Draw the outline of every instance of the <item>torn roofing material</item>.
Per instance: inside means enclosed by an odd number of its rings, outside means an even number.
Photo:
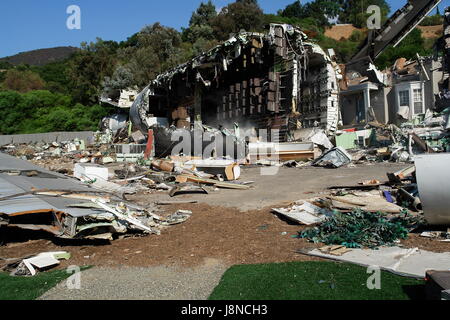
[[[48,232],[59,238],[74,239],[80,238],[87,239],[94,239],[113,240],[113,235],[135,232],[160,234],[160,229],[168,225],[182,222],[189,218],[189,215],[179,216],[160,217],[149,210],[132,203],[126,203],[116,196],[110,195],[108,191],[110,182],[104,181],[105,185],[99,190],[85,186],[80,182],[46,170],[25,161],[0,153],[0,227],[4,226],[29,230],[40,230]]]
[[[62,238],[72,238],[90,236],[97,234],[110,234],[121,231],[126,233],[126,229],[116,223],[113,218],[105,216],[104,210],[96,208],[81,208],[76,206],[82,199],[86,200],[96,197],[90,188],[77,181],[49,171],[22,160],[0,153],[0,225],[28,230],[42,230]],[[108,224],[100,226],[92,222],[104,222]]]
[[[92,189],[77,181],[60,174],[52,172],[34,165],[29,162],[12,157],[0,152],[0,194],[2,198],[15,195],[29,192],[33,190],[68,190],[78,193],[92,193]],[[81,200],[33,194],[27,194],[0,201],[0,212],[9,215],[16,214],[23,214],[37,212],[64,212],[75,217],[79,217],[88,215],[99,212],[97,210],[68,207],[80,202]],[[12,172],[34,172],[37,174],[31,175],[11,175]]]

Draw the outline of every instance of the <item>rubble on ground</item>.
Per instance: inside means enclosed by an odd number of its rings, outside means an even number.
[[[65,251],[60,251],[56,252],[44,252],[39,254],[26,257],[18,259],[8,259],[5,265],[1,266],[0,270],[10,272],[10,276],[34,276],[40,271],[49,269],[60,264],[60,260],[67,260],[71,258],[71,254]]]
[[[411,216],[403,213],[389,219],[386,215],[379,212],[368,212],[361,210],[356,210],[351,212],[338,212],[331,216],[326,218],[318,227],[306,230],[300,233],[299,237],[304,238],[316,243],[321,242],[330,245],[341,245],[350,248],[360,248],[364,247],[371,248],[376,248],[380,246],[392,245],[398,240],[407,238],[409,232],[416,228],[420,223],[420,218]]]
[[[2,193],[0,199],[0,227],[12,227],[28,230],[40,230],[45,231],[59,238],[70,239],[91,239],[112,240],[118,237],[145,234],[160,234],[162,230],[168,226],[186,221],[192,213],[186,212],[179,212],[169,215],[161,213],[157,206],[148,205],[144,207],[126,200],[125,195],[148,189],[157,184],[153,182],[146,187],[135,182],[146,178],[145,174],[137,177],[119,180],[109,179],[109,168],[91,164],[77,164],[81,169],[75,168],[81,181],[37,166],[25,161],[0,153],[0,182]],[[118,174],[123,175],[123,171]]]
[[[447,189],[442,187],[446,180],[446,176],[437,168],[442,168],[442,161],[448,161],[448,154],[422,156],[416,160],[416,165],[394,172],[387,174],[388,181],[382,182],[374,179],[362,181],[358,184],[347,186],[331,186],[329,191],[311,199],[297,201],[287,208],[274,208],[273,212],[284,218],[296,223],[314,227],[300,232],[300,237],[316,242],[321,242],[327,245],[343,246],[348,248],[375,247],[395,244],[397,240],[406,238],[410,232],[420,226],[437,227],[448,224],[450,218],[446,198],[441,192],[448,193]],[[423,237],[445,241],[448,233],[435,231],[422,233]]]

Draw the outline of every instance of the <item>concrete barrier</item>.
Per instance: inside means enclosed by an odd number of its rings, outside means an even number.
[[[40,142],[47,143],[68,141],[72,141],[75,139],[79,139],[88,141],[93,140],[94,132],[90,131],[84,131],[82,132],[53,132],[49,133],[29,134],[7,135],[0,135],[0,146],[11,144],[17,144],[40,143]]]

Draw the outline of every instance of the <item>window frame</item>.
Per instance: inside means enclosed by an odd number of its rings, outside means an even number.
[[[400,90],[398,91],[399,107],[406,107],[404,106],[410,107],[411,100],[410,97],[410,90],[408,89],[404,89],[406,90]],[[403,98],[407,98],[407,104],[402,104],[402,100]],[[405,94],[403,97],[402,94]]]
[[[423,92],[422,88],[417,88],[413,89],[413,115],[425,113],[424,112],[424,101]],[[419,104],[420,102],[420,112],[416,112],[416,109],[417,105],[415,104]],[[419,98],[421,99],[418,99]]]

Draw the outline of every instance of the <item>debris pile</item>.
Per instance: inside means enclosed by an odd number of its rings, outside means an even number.
[[[406,210],[417,215],[421,213],[420,200],[417,196],[417,185],[406,179],[413,179],[412,175],[407,175],[408,169],[410,174],[415,172],[410,168],[398,172],[387,174],[396,178],[395,182],[388,182],[382,183],[375,179],[364,181],[357,185],[343,186],[332,186],[320,196],[311,199],[296,201],[290,208],[279,208],[273,209],[273,211],[289,219],[302,224],[309,225],[324,222],[327,217],[331,217],[338,213],[350,213],[356,210],[360,210],[371,213],[383,212],[392,215],[399,214]],[[412,200],[409,202],[404,199],[407,194],[407,200]]]
[[[24,145],[8,145],[1,147],[5,153],[33,163],[46,169],[80,179],[96,188],[123,194],[130,194],[140,191],[165,190],[170,191],[179,184],[199,185],[222,188],[237,189],[249,189],[249,185],[237,182],[241,173],[239,164],[234,160],[227,158],[210,158],[204,159],[200,156],[169,156],[165,158],[157,158],[153,157],[155,145],[151,147],[148,154],[147,145],[137,144],[113,144],[106,139],[102,139],[106,134],[96,138],[94,143],[81,140],[49,144],[39,143]],[[209,131],[222,134],[224,130],[216,131],[209,127]],[[136,137],[137,130],[132,136]],[[145,135],[139,134],[146,140]]]
[[[328,192],[322,192],[323,195],[307,200],[298,201],[288,208],[277,208],[272,210],[283,217],[300,224],[316,226],[300,233],[300,238],[306,238],[314,242],[322,242],[328,245],[336,245],[351,248],[360,248],[364,247],[375,248],[386,245],[393,245],[398,239],[405,239],[412,230],[420,226],[431,225],[443,225],[448,224],[450,217],[443,192],[448,194],[448,188],[436,188],[432,181],[437,182],[442,179],[440,186],[444,186],[446,176],[442,177],[440,170],[443,161],[448,161],[448,154],[438,154],[418,157],[415,166],[411,166],[393,173],[387,173],[389,181],[383,183],[375,179],[363,181],[358,185],[348,186],[336,186],[330,187]],[[421,236],[446,241],[448,234],[443,232],[425,232]]]
[[[115,154],[108,144],[102,144],[84,140],[78,139],[73,141],[46,143],[38,143],[14,145],[8,145],[0,147],[0,151],[23,160],[28,160],[35,164],[46,168],[52,171],[68,174],[73,174],[73,163],[91,163],[104,164],[116,161]]]
[[[406,213],[402,213],[389,219],[386,214],[378,212],[368,212],[361,210],[356,210],[348,213],[344,212],[339,212],[329,217],[318,226],[301,232],[299,236],[307,239],[316,243],[321,242],[330,245],[341,245],[350,248],[361,248],[363,247],[374,248],[387,245],[392,245],[398,240],[407,238],[409,232],[420,224],[420,218],[411,216]]]
[[[0,180],[2,187],[2,197],[0,197],[0,226],[21,228],[27,230],[42,230],[50,233],[59,238],[72,239],[97,239],[112,240],[118,236],[124,236],[136,234],[160,234],[161,230],[168,226],[186,221],[192,213],[185,211],[180,211],[170,215],[160,214],[157,206],[151,205],[145,208],[124,199],[126,194],[134,193],[138,190],[138,186],[129,186],[127,181],[123,185],[102,179],[109,170],[97,165],[79,164],[83,171],[76,170],[84,183],[60,174],[43,169],[26,161],[16,159],[0,152]]]
[[[0,268],[0,270],[10,272],[10,276],[35,276],[38,271],[42,271],[51,268],[60,264],[60,260],[66,260],[70,259],[71,255],[70,253],[63,251],[57,252],[44,252],[37,255],[34,255],[19,259],[8,259],[5,265]]]

